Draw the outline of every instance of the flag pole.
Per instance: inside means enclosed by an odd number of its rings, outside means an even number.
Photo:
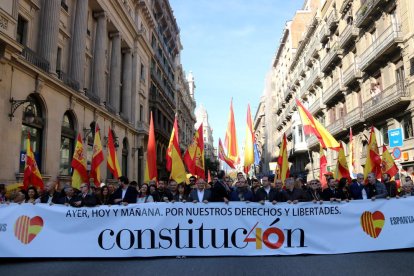
[[[308,157],[311,165],[312,175],[313,179],[315,179],[315,175],[313,163],[310,153],[309,149],[308,140],[306,137],[305,133],[303,132],[304,137],[305,135],[305,140],[307,147]],[[301,122],[302,128],[303,131],[303,124],[302,117],[298,113]],[[297,105],[297,110],[295,110],[299,113],[298,107]]]

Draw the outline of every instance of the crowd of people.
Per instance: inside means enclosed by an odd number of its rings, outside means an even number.
[[[173,180],[161,179],[157,182],[153,181],[139,185],[136,181],[129,182],[128,178],[124,176],[119,177],[117,184],[109,184],[98,187],[83,182],[77,190],[71,186],[64,186],[61,190],[57,190],[57,182],[47,182],[44,190],[40,191],[34,186],[30,186],[25,190],[18,190],[7,196],[4,184],[0,184],[0,203],[29,203],[34,204],[38,203],[59,204],[75,207],[91,207],[101,205],[125,205],[138,203],[161,202],[191,202],[196,203],[221,202],[228,203],[233,201],[256,202],[263,204],[268,201],[272,203],[285,202],[289,203],[308,202],[321,203],[325,201],[336,202],[367,199],[374,200],[378,198],[394,198],[405,197],[414,195],[413,182],[408,175],[400,188],[386,173],[382,175],[382,181],[378,181],[374,173],[370,173],[365,183],[363,174],[358,174],[356,179],[350,181],[345,177],[338,181],[331,177],[327,177],[327,187],[323,187],[319,180],[304,181],[300,178],[287,178],[284,182],[271,176],[263,176],[261,180],[254,178],[250,179],[245,177],[243,173],[239,172],[235,180],[221,170],[212,181],[208,183],[202,178],[190,177],[189,184],[179,183]]]

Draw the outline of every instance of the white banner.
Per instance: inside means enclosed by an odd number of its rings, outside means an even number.
[[[104,206],[93,208],[73,208],[60,205],[30,204],[21,204],[0,205],[0,257],[121,257],[182,256],[255,255],[329,254],[382,250],[414,247],[414,197],[397,199],[370,201],[353,201],[349,203],[334,203],[326,202],[322,205],[310,203],[288,204],[265,204],[232,202],[228,205],[221,203],[151,203],[122,206]]]

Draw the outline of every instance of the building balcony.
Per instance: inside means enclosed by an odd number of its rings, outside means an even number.
[[[371,18],[374,13],[378,10],[378,12],[383,12],[382,8],[377,9],[383,2],[387,2],[389,0],[367,0],[360,8],[356,13],[355,24],[359,28],[368,26],[369,24],[373,22]]]
[[[350,128],[350,127],[362,122],[364,122],[362,107],[357,107],[345,115],[345,128]]]
[[[313,67],[309,74],[309,76],[305,83],[304,88],[305,91],[309,91],[313,85],[315,81],[319,76],[319,67]]]
[[[306,142],[304,141],[296,143],[295,142],[293,149],[295,153],[299,153],[306,152],[308,150],[308,146]]]
[[[404,108],[410,103],[410,96],[409,91],[405,86],[404,82],[396,82],[385,89],[385,90],[374,96],[369,100],[364,103],[364,109],[363,113],[364,119],[368,119],[379,115],[387,114],[391,112],[399,109]]]
[[[340,92],[344,90],[343,86],[342,85],[342,80],[339,78],[338,78],[331,84],[327,90],[323,92],[323,103],[325,104],[329,102],[333,99],[340,94]]]
[[[316,114],[324,108],[326,107],[322,100],[322,96],[315,101],[315,102],[310,105],[309,109],[308,109],[311,114],[314,115]]]
[[[393,48],[393,46],[397,47],[397,43],[403,41],[402,37],[402,33],[400,31],[400,27],[395,24],[391,24],[384,32],[380,34],[378,38],[374,41],[370,45],[360,56],[359,63],[359,67],[364,71],[377,60],[389,53]]]
[[[292,90],[290,86],[289,86],[284,90],[283,95],[283,99],[287,102],[288,102],[292,95]]]
[[[326,41],[328,38],[330,34],[330,30],[327,25],[324,24],[320,30],[319,33],[319,41],[322,42]]]
[[[79,92],[80,86],[79,82],[78,82],[73,79],[67,74],[63,71],[61,70],[57,70],[56,72],[59,79],[67,85],[73,89]]]
[[[322,59],[321,64],[321,71],[324,72],[325,72],[334,65],[334,61],[341,58],[342,56],[343,50],[341,49],[340,48],[337,42],[335,41],[332,46],[331,48],[324,58]]]
[[[345,48],[345,46],[346,46],[357,37],[359,33],[359,29],[353,25],[352,24],[348,24],[346,28],[344,29],[339,38],[339,47],[341,48]]]
[[[341,5],[340,6],[339,13],[341,14],[346,13],[347,10],[352,7],[352,4],[353,0],[343,0]]]
[[[49,73],[49,71],[50,65],[48,61],[29,48],[28,47],[24,47],[22,53],[22,55],[24,58],[26,60],[37,67],[48,73]]]
[[[334,29],[338,24],[339,20],[338,18],[336,9],[332,9],[328,17],[326,23],[327,21],[327,27],[328,25],[329,29]]]
[[[357,62],[353,62],[343,73],[343,79],[342,77],[343,84],[344,86],[348,86],[350,84],[354,81],[362,77],[362,73],[361,70],[359,70]]]
[[[149,132],[149,127],[148,123],[147,123],[143,121],[138,121],[137,123],[137,127],[138,133],[143,134],[148,134]]]
[[[334,136],[345,130],[346,130],[343,117],[341,117],[333,122],[329,125],[327,127],[327,131]]]

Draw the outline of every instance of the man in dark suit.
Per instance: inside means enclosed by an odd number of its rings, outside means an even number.
[[[93,207],[97,205],[98,204],[98,200],[95,194],[91,193],[90,190],[89,184],[85,183],[82,183],[80,186],[80,193],[74,201],[72,206],[77,207]]]
[[[263,187],[260,188],[256,191],[255,196],[255,201],[260,202],[258,203],[264,204],[265,201],[273,201],[276,197],[276,190],[270,186],[270,182],[269,181],[268,176],[263,176],[262,179],[262,183]]]
[[[78,200],[78,197],[75,195],[73,187],[69,186],[65,186],[64,189],[65,196],[61,197],[58,202],[58,204],[60,204],[68,206],[74,206],[74,202]]]
[[[205,189],[206,182],[205,181],[203,178],[199,178],[196,183],[197,188],[196,189],[192,189],[189,195],[188,200],[194,203],[199,202],[207,203],[210,201],[211,197],[211,191]]]
[[[45,186],[45,191],[41,197],[41,203],[58,204],[61,196],[60,193],[56,191],[56,184],[58,183],[50,181]]]
[[[223,202],[228,203],[229,201],[230,189],[224,179],[225,173],[222,169],[218,174],[218,176],[217,174],[218,180],[214,182],[214,184],[211,190],[212,194],[212,200],[210,201],[217,202]],[[227,179],[230,180],[231,182],[231,179]]]
[[[353,182],[350,186],[350,193],[351,199],[358,200],[365,199],[369,199],[368,194],[364,184],[364,176],[362,173],[358,173],[357,176],[356,182]]]
[[[341,196],[338,190],[337,189],[336,180],[333,178],[329,178],[328,181],[328,188],[324,189],[322,193],[323,200],[326,201],[341,201]]]
[[[132,187],[129,186],[129,181],[127,177],[125,176],[121,176],[118,178],[119,184],[119,188],[111,195],[111,199],[110,200],[111,204],[121,204],[126,205],[130,203],[136,203],[137,201],[138,192],[136,188]]]

